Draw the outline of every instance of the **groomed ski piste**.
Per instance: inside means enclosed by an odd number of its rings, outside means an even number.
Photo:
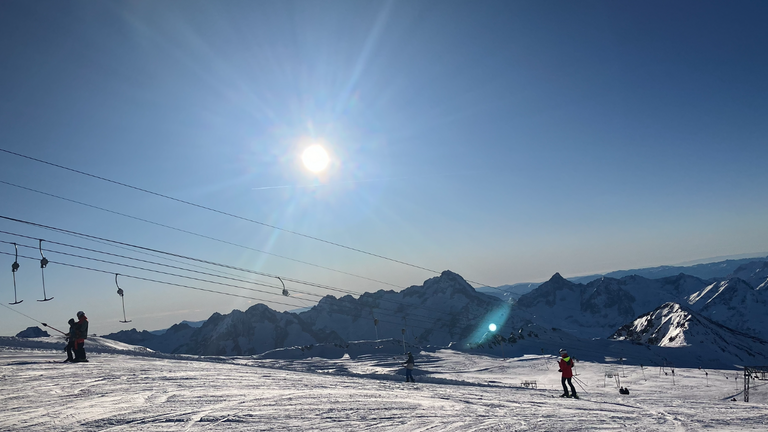
[[[404,383],[403,352],[367,354],[361,351],[335,359],[311,357],[296,360],[279,354],[256,357],[204,357],[167,355],[97,337],[87,339],[89,363],[60,363],[65,357],[61,337],[32,339],[0,338],[0,405],[0,430],[59,431],[242,431],[356,431],[584,431],[607,430],[680,431],[764,431],[768,422],[768,388],[763,381],[752,381],[749,403],[743,401],[743,371],[737,370],[670,369],[656,366],[620,365],[610,358],[606,362],[578,361],[575,367],[581,399],[563,399],[555,355],[527,355],[511,359],[449,350],[415,351],[417,384]],[[616,377],[631,394],[619,395]]]

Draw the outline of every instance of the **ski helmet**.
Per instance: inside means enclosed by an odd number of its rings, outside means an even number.
[[[567,354],[567,350],[563,348],[562,347],[559,351],[560,354]]]
[[[79,311],[78,310],[77,315],[78,318],[85,315],[83,311]]]

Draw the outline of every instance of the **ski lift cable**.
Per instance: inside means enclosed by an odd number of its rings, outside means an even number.
[[[221,270],[195,264],[184,260],[180,260],[167,257],[140,250],[119,245],[110,244],[110,243],[89,238],[79,235],[71,233],[60,233],[62,234],[78,238],[84,240],[100,244],[119,249],[125,250],[136,253],[171,262],[179,263],[191,267],[203,269],[225,275],[236,276],[235,274]],[[0,233],[31,238],[28,236],[24,236],[20,234],[12,233],[0,230]],[[64,243],[59,243],[63,246],[77,248],[77,246],[71,245]],[[57,232],[55,229],[43,228],[53,232]]]
[[[88,251],[107,255],[146,263],[195,273],[240,282],[272,288],[281,288],[277,286],[261,283],[244,279],[223,276],[184,268],[161,263],[154,262],[137,258],[114,254],[107,252],[60,243],[51,241],[50,243],[58,244],[64,246]],[[94,260],[117,265],[123,265],[125,264],[108,261],[100,260],[93,258],[54,250],[50,250],[51,252],[82,259]],[[321,298],[324,296],[304,291],[295,290],[295,292],[316,297]],[[282,295],[287,296],[289,295],[282,280],[278,277],[282,284],[283,290]],[[154,271],[154,270],[131,266],[125,266],[148,271]],[[31,246],[23,245],[19,246],[24,247],[31,248]],[[173,275],[170,273],[159,272],[163,274]],[[0,241],[0,243],[9,243],[11,242]],[[187,277],[182,275],[174,275],[180,277]],[[27,237],[29,236],[17,235],[21,237]],[[206,281],[212,283],[217,283],[213,281]],[[198,281],[203,279],[194,279]]]
[[[52,243],[74,248],[126,259],[175,269],[244,283],[272,288],[279,288],[278,286],[270,285],[238,278],[232,278],[184,268],[166,264],[153,262],[136,258],[124,256],[96,250],[50,241]],[[151,269],[110,261],[49,249],[50,252],[81,259],[90,260],[113,265],[123,266],[140,270],[154,272],[161,274],[167,275],[231,287],[274,295],[274,293],[258,290],[197,278]],[[323,295],[295,289],[294,291],[298,293],[321,299]],[[431,321],[435,318],[415,313],[410,313],[410,317],[422,318]],[[394,301],[394,300],[381,299],[380,301],[398,305],[407,305],[406,303]],[[282,285],[282,296],[289,296],[288,292],[282,279],[278,277]],[[434,310],[434,312],[447,316],[452,316],[451,314],[441,310]],[[32,246],[24,245],[19,245],[20,247],[33,248]],[[430,309],[421,307],[428,312]],[[19,235],[17,236],[31,238],[27,236]],[[0,241],[0,243],[11,243],[4,241]]]
[[[124,277],[155,283],[190,289],[228,296],[277,304],[294,308],[299,306],[296,305],[259,298],[232,293],[187,285],[166,281],[159,280],[140,276],[121,273],[120,275]],[[74,268],[112,275],[115,272],[59,261],[50,261],[50,263]],[[27,259],[36,259],[22,255],[20,257]],[[13,255],[6,252],[0,252],[0,254],[7,255]]]
[[[173,265],[155,262],[138,258],[101,251],[89,248],[81,247],[53,241],[49,241],[49,243],[86,251],[124,259],[136,261],[148,264],[166,267],[189,272],[241,282],[268,287],[273,288],[279,288],[279,286],[266,284],[254,281],[251,281],[234,277],[229,277],[216,274],[199,271]],[[50,252],[57,253],[78,258],[87,259],[92,259],[92,258],[60,251],[49,249]],[[29,248],[32,246],[24,245],[19,246]],[[0,241],[0,243],[11,243],[6,241]],[[15,234],[20,237],[29,237],[26,236]],[[5,233],[4,231],[0,231],[0,233]]]
[[[266,284],[249,280],[237,278],[221,276],[216,274],[202,272],[181,267],[125,256],[102,251],[65,244],[51,241],[53,243],[65,246],[88,251],[145,263],[155,265],[201,274],[208,276],[217,277],[229,280],[272,288],[280,288],[279,286]],[[169,273],[111,261],[104,260],[50,249],[50,252],[77,258],[96,261],[109,264],[124,266],[136,269],[169,275],[217,284],[217,282],[200,279],[177,274]],[[307,295],[321,298],[324,296],[304,291],[296,290],[296,292]],[[282,287],[283,290],[282,295],[287,296],[287,290],[283,282]],[[21,244],[20,247],[33,248],[30,246]],[[4,241],[0,241],[0,243],[4,243],[11,244],[11,242]],[[22,238],[28,236],[18,235]],[[278,278],[282,284],[282,279]],[[228,284],[224,286],[234,286]],[[257,291],[266,293],[266,291]]]
[[[259,290],[254,288],[248,288],[226,283],[213,281],[191,276],[187,276],[175,273],[167,272],[159,270],[146,268],[118,262],[89,257],[58,251],[50,250],[50,252],[59,254],[75,258],[99,262],[105,264],[115,265],[143,271],[151,272],[169,276],[193,280],[200,282],[209,283],[217,285],[224,286],[246,290],[272,295],[280,295],[263,290]],[[20,245],[23,247],[30,247],[25,245]]]
[[[85,238],[94,239],[120,245],[131,247],[136,249],[158,253],[184,259],[239,271],[255,274],[275,279],[277,275],[238,267],[225,264],[178,254],[118,241],[76,232],[59,228],[22,220],[0,215],[0,219],[3,219],[51,230],[56,232],[74,234]],[[347,290],[343,290],[336,288],[319,284],[306,282],[298,279],[290,278],[283,279],[298,283],[318,287],[324,287],[325,289],[332,290],[349,294],[363,294]]]
[[[261,253],[283,259],[347,275],[398,288],[404,288],[398,285],[368,277],[300,260],[254,248],[187,230],[119,212],[79,201],[67,198],[11,183],[0,179],[0,183],[62,200],[91,208],[147,223],[214,241],[233,246]]]
[[[20,220],[3,216],[1,218],[48,229],[58,232],[68,233],[72,233],[85,238],[94,238],[103,241],[127,246],[141,250],[149,250],[154,252],[173,256],[193,261],[206,263],[211,265],[224,267],[248,273],[274,278],[278,277],[277,275],[246,269],[215,262],[149,248],[94,236],[39,224],[32,222]],[[316,283],[305,281],[298,279],[283,277],[285,280],[305,285],[343,293],[360,295],[365,294]],[[407,306],[407,303],[388,300],[383,300],[387,302]],[[436,310],[432,311],[439,313],[446,314],[444,311]],[[260,285],[275,287],[254,282],[248,282]],[[430,310],[430,308],[421,307],[425,310]],[[163,264],[154,263],[158,266]]]
[[[138,191],[173,201],[233,218],[241,220],[309,239],[385,260],[403,265],[437,274],[442,273],[436,270],[406,262],[345,245],[298,232],[230,213],[210,207],[173,197],[149,190],[72,168],[50,162],[1,148],[0,151],[40,163],[79,174]],[[484,286],[490,286],[490,285],[468,280],[469,282]]]

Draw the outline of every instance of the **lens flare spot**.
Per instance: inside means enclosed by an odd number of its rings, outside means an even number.
[[[497,327],[496,325],[492,323],[492,324],[489,325],[489,330],[492,331],[496,331]]]

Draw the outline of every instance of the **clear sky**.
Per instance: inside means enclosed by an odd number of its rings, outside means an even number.
[[[555,272],[570,276],[768,250],[768,3],[759,1],[722,2],[304,1],[110,1],[0,1],[0,148],[292,231],[438,271],[450,269],[475,282],[492,285],[546,280]],[[357,293],[419,284],[436,274],[155,196],[0,151],[0,215]],[[252,292],[62,255],[58,251],[126,263],[124,259],[68,248],[73,245],[179,266],[183,264],[7,220],[0,221],[0,252],[14,253],[12,243],[37,247],[41,238],[47,259],[100,270],[104,273],[53,264],[44,269],[48,302],[43,302],[38,249],[20,247],[16,311],[61,328],[81,308],[91,317],[92,331],[101,334],[124,328],[159,329],[184,319],[200,320],[262,301],[279,311],[312,304],[318,295],[341,293],[287,281],[291,297],[280,296],[278,288],[254,286],[279,295]],[[162,280],[253,297],[244,299],[121,277],[129,323],[125,325],[113,273]],[[316,175],[302,166],[301,152],[312,143],[322,144],[330,155],[330,167]],[[12,334],[36,322],[0,307],[0,334]],[[10,255],[1,255],[0,298],[4,304],[14,301]],[[240,245],[226,244],[97,209],[85,204]],[[279,286],[277,279],[225,269],[233,277]]]

